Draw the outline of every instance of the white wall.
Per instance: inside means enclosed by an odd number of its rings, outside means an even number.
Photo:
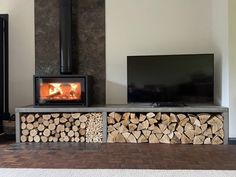
[[[128,55],[165,54],[190,53],[206,53],[213,52],[212,39],[212,16],[211,9],[212,7],[211,0],[180,0],[176,1],[170,0],[107,0],[106,3],[106,77],[106,103],[110,104],[114,104],[118,103],[122,104],[127,102],[127,97],[126,93],[127,85],[127,71],[126,60]]]
[[[212,43],[214,51],[215,57],[215,100],[217,104],[229,107],[229,73],[228,60],[229,54],[228,35],[228,0],[212,0]]]
[[[0,0],[0,14],[9,14],[9,80],[10,110],[11,113],[15,113],[14,112],[15,107],[32,104],[33,92],[33,80],[32,78],[35,71],[35,58],[34,25],[34,0]]]
[[[236,1],[234,0],[229,0],[229,82],[230,108],[230,137],[236,137],[236,10],[235,12],[236,6]]]

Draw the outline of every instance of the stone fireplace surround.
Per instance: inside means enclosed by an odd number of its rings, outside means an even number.
[[[228,144],[229,131],[228,130],[228,108],[217,106],[185,107],[153,107],[141,106],[119,105],[112,106],[92,107],[52,107],[36,107],[32,106],[16,108],[16,142],[66,142],[107,143],[153,143],[176,144]]]

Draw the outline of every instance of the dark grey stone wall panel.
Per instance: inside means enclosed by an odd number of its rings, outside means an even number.
[[[91,75],[94,77],[94,104],[105,104],[105,0],[72,0],[73,7],[72,8],[72,42],[73,46],[72,53],[74,68],[74,74]],[[53,0],[47,1],[45,0],[35,0],[35,19],[36,27],[35,25],[36,45],[36,74],[47,75],[59,74],[59,24],[59,0]]]

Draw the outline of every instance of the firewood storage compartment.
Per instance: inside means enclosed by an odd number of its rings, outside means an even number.
[[[99,106],[83,107],[74,105],[69,107],[59,106],[41,106],[39,107],[31,106],[16,108],[16,142],[84,142],[123,143],[141,143],[194,144],[227,144],[229,135],[228,108],[219,106],[173,107],[148,107],[125,105],[113,105]]]

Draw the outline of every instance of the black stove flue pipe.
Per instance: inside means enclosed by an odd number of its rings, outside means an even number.
[[[72,4],[71,0],[59,0],[60,4],[60,73],[63,74],[72,74],[72,39],[71,35],[72,31]]]

